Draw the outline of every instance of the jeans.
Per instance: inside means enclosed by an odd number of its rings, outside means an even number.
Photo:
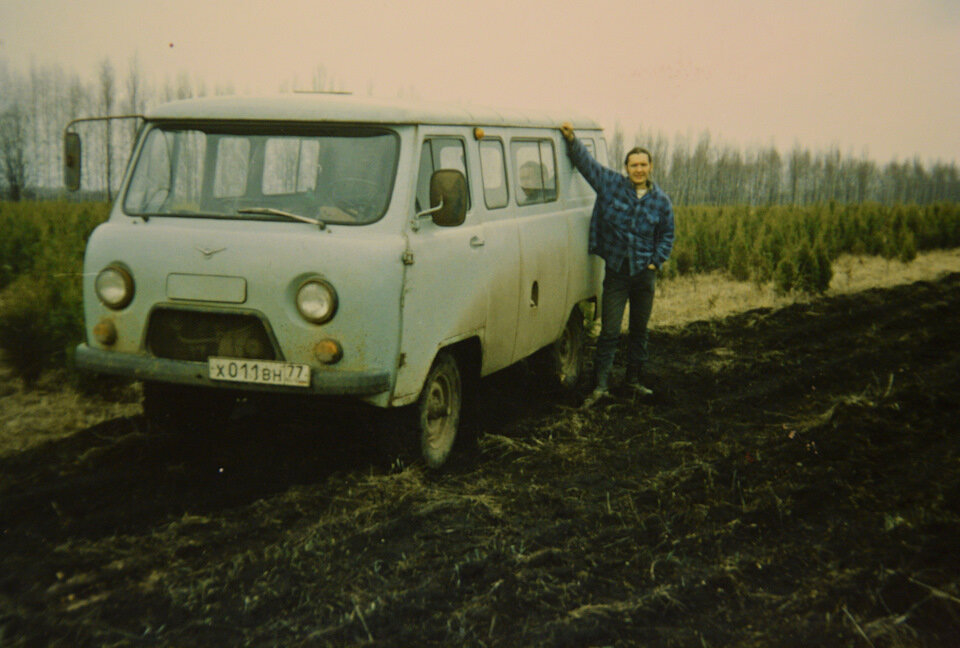
[[[597,343],[597,349],[595,357],[595,367],[597,386],[606,389],[619,342],[625,306],[630,302],[628,357],[628,366],[631,371],[640,372],[647,358],[647,327],[654,300],[656,271],[647,269],[633,276],[608,269],[605,274],[601,304],[601,330]]]

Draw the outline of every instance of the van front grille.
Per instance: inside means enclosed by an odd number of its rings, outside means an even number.
[[[277,359],[277,354],[262,321],[254,315],[202,312],[169,308],[159,308],[153,312],[148,328],[146,342],[148,350],[156,357],[192,361],[205,361],[212,356],[273,360]]]

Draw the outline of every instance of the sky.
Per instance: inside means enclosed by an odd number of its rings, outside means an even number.
[[[339,88],[362,94],[521,108],[541,108],[592,116],[610,130],[618,123],[630,139],[638,129],[696,140],[706,130],[714,142],[741,148],[772,145],[785,152],[795,145],[816,151],[831,149],[884,162],[894,159],[957,161],[960,153],[960,0],[594,0],[590,2],[515,0],[401,0],[393,2],[358,0],[0,0],[0,63],[12,71],[53,64],[93,79],[101,61],[109,57],[121,79],[135,55],[147,77],[159,85],[185,74],[209,89],[228,84],[245,93],[270,94],[282,87],[308,89],[318,68]]]

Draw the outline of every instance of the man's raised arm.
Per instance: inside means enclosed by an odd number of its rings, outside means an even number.
[[[567,143],[567,152],[573,164],[595,191],[599,191],[601,186],[605,181],[609,182],[611,178],[603,176],[610,174],[616,178],[617,174],[599,163],[586,149],[582,143],[576,138],[573,126],[570,122],[563,122],[560,127],[560,131]]]

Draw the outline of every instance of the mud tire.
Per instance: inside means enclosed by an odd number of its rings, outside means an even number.
[[[422,458],[428,467],[434,469],[440,468],[448,459],[457,442],[463,403],[463,384],[459,363],[454,355],[446,351],[441,351],[437,356],[428,374],[417,405],[417,420]]]
[[[581,386],[585,372],[586,358],[586,333],[580,309],[576,307],[569,318],[559,338],[552,344],[538,352],[534,360],[537,373],[546,377],[550,389],[568,393],[575,391]]]

